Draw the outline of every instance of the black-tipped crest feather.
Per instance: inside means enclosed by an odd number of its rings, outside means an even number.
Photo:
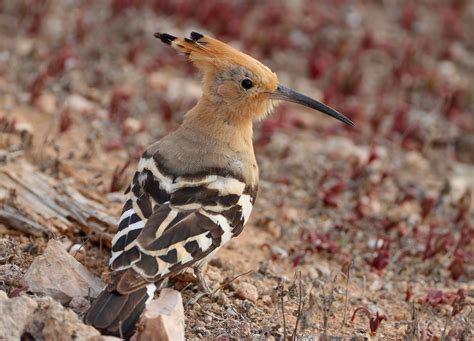
[[[200,39],[204,37],[205,36],[201,34],[196,32],[191,32],[190,36],[193,41],[199,41]]]
[[[178,38],[177,37],[164,33],[155,32],[154,36],[159,39],[164,43],[171,45],[172,41],[173,41]]]
[[[188,44],[192,44],[197,47],[202,49],[203,47],[201,43],[194,40],[188,38],[184,38],[185,42],[190,43]]]

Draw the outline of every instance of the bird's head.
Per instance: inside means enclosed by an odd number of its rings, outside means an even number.
[[[238,119],[259,119],[271,112],[276,102],[283,100],[300,104],[327,114],[349,125],[354,125],[350,119],[322,103],[279,84],[277,75],[269,68],[257,60],[243,53],[220,41],[192,31],[189,38],[178,38],[165,33],[156,33],[155,36],[165,43],[186,54],[191,61],[204,72],[203,85],[203,97],[222,113]]]

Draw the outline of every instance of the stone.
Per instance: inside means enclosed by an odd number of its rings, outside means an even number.
[[[94,328],[83,323],[72,310],[64,308],[61,304],[49,297],[43,297],[38,299],[39,311],[35,316],[36,320],[41,322],[44,326],[39,334],[33,330],[29,333],[37,340],[43,339],[46,340],[87,340],[88,338],[100,335],[100,333]]]
[[[268,295],[266,295],[262,297],[262,300],[263,304],[267,305],[269,305],[267,306],[272,305],[272,298]]]
[[[95,112],[95,107],[94,103],[85,98],[80,95],[76,94],[72,94],[66,98],[66,107],[74,113],[83,114],[90,114]]]
[[[68,249],[68,253],[74,257],[74,258],[80,262],[80,261],[84,260],[85,256],[85,248],[83,244],[74,244]]]
[[[217,303],[221,305],[229,304],[230,302],[230,301],[226,294],[222,292],[220,294],[219,292],[217,299]]]
[[[381,290],[383,288],[383,284],[382,281],[376,279],[370,284],[369,289],[371,292],[375,292]]]
[[[331,270],[329,266],[326,262],[317,262],[314,266],[316,270],[320,273],[322,277],[330,277],[331,273]]]
[[[32,321],[32,317],[38,305],[35,301],[25,297],[18,297],[11,299],[8,298],[5,292],[0,291],[0,310],[2,313],[0,316],[0,340],[20,340],[27,327]]]
[[[105,286],[101,280],[93,275],[62,247],[61,242],[51,239],[48,243],[47,247],[43,255],[36,257],[24,277],[23,280],[32,292],[44,294],[52,297],[58,300],[62,303],[68,303],[74,297],[85,297],[87,296],[96,297]]]
[[[69,303],[68,307],[74,311],[74,312],[80,316],[83,316],[89,309],[91,305],[90,301],[87,298],[83,297],[74,297]]]
[[[147,304],[144,312],[142,315],[136,334],[132,337],[131,341],[159,340],[168,341],[177,341],[184,340],[185,324],[184,309],[180,292],[170,288],[166,288],[161,290],[159,298],[151,301]]]
[[[36,340],[87,340],[90,338],[100,336],[100,334],[97,330],[90,326],[85,325],[77,316],[74,312],[64,307],[58,302],[49,297],[35,297],[21,296],[12,298],[8,298],[5,292],[0,291],[0,310],[2,313],[0,316],[0,340],[20,340],[25,334]]]
[[[17,133],[24,134],[33,135],[34,131],[34,130],[33,126],[29,123],[23,122],[19,122],[15,124],[15,130]]]
[[[134,118],[127,118],[123,123],[123,128],[125,133],[132,135],[136,134],[144,129],[143,123],[138,120]]]
[[[16,43],[16,50],[15,52],[24,57],[28,55],[33,51],[34,47],[34,39],[24,38],[22,39],[18,39]]]
[[[4,290],[11,286],[18,286],[23,275],[23,271],[18,265],[14,264],[3,264],[5,265],[0,265],[0,290]]]
[[[53,114],[57,111],[57,103],[56,98],[53,94],[44,92],[46,93],[41,94],[36,101],[36,105],[41,112],[52,115]]]
[[[297,222],[299,218],[300,215],[297,209],[290,207],[288,207],[282,212],[283,216],[287,221],[292,222]]]
[[[237,284],[236,293],[237,297],[248,300],[252,302],[256,302],[258,300],[259,296],[257,289],[254,285],[253,285],[249,283],[243,282],[238,285]]]

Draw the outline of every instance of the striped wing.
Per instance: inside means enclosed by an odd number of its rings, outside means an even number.
[[[203,261],[225,243],[241,232],[251,212],[256,192],[234,177],[227,174],[188,175],[174,178],[163,172],[156,159],[145,155],[140,162],[130,188],[129,197],[124,207],[117,233],[113,240],[112,253],[110,264],[112,270],[120,271],[127,270],[120,280],[118,286],[119,292],[130,292],[150,282],[156,282],[198,262]]]

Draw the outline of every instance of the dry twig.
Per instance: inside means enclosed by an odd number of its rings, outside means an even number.
[[[344,306],[344,311],[343,320],[341,325],[341,329],[346,323],[346,320],[348,304],[348,289],[350,278],[350,271],[353,265],[353,261],[352,260],[347,268],[347,273],[344,274],[344,275],[346,279],[345,295]]]
[[[297,333],[300,320],[301,320],[304,306],[304,302],[302,285],[301,274],[300,270],[297,274],[299,285],[299,298],[297,314],[297,320],[296,320],[292,338],[293,341],[296,341]]]

